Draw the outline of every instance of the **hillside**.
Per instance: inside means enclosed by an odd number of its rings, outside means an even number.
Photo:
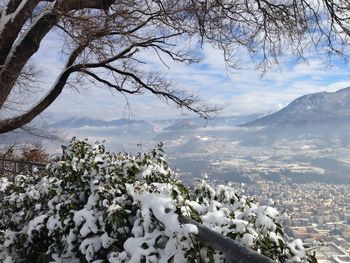
[[[341,122],[346,122],[350,121],[350,87],[336,91],[338,92],[320,92],[301,96],[279,111],[247,123],[241,126],[265,126],[273,124],[300,123],[318,123]]]

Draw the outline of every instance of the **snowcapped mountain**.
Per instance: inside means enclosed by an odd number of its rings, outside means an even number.
[[[273,124],[305,123],[314,123],[335,122],[350,121],[350,87],[336,91],[338,92],[322,92],[305,95],[296,99],[284,108],[279,111],[247,123],[241,126],[265,126]]]

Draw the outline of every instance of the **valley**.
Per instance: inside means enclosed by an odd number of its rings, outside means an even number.
[[[316,251],[320,262],[348,262],[350,250],[350,217],[349,211],[350,173],[350,111],[346,110],[348,99],[350,102],[350,89],[345,89],[334,93],[318,93],[304,96],[296,100],[280,111],[260,118],[261,114],[241,116],[227,116],[208,121],[197,118],[158,120],[134,120],[124,119],[105,121],[86,118],[67,119],[51,125],[50,129],[60,140],[40,140],[36,136],[12,134],[2,138],[1,145],[8,145],[15,142],[19,145],[24,141],[40,142],[49,149],[57,149],[62,142],[67,141],[73,136],[95,140],[105,140],[107,147],[113,151],[144,152],[162,142],[171,168],[176,171],[183,182],[188,185],[205,177],[218,183],[229,183],[239,186],[244,185],[247,194],[254,197],[262,204],[275,203],[279,210],[285,210],[291,217],[285,222],[289,235],[306,240],[311,239],[321,240],[327,244]]]

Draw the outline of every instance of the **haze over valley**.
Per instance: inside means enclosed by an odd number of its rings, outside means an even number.
[[[260,176],[266,180],[280,181],[283,177],[296,182],[310,182],[343,183],[350,184],[350,111],[348,107],[350,103],[350,88],[346,88],[333,93],[324,92],[305,95],[293,101],[287,106],[279,111],[260,118],[258,114],[250,115],[223,117],[218,117],[208,121],[198,118],[155,121],[143,121],[124,119],[108,122],[100,122],[90,119],[74,119],[59,123],[53,127],[62,127],[71,129],[82,137],[92,136],[96,138],[105,138],[108,144],[115,150],[137,151],[139,146],[146,149],[153,147],[159,142],[163,143],[171,165],[181,173],[184,181],[192,182],[193,177],[198,177],[206,173],[212,179],[223,181],[250,182],[252,176]],[[135,141],[140,144],[135,146]]]
[[[218,117],[208,120],[197,118],[154,120],[141,120],[124,118],[110,121],[106,121],[89,118],[69,118],[50,125],[50,130],[55,132],[62,140],[48,146],[53,149],[63,141],[75,136],[92,140],[104,140],[111,150],[133,152],[147,150],[162,142],[168,156],[171,166],[181,174],[183,180],[193,182],[193,177],[199,177],[206,173],[212,180],[240,182],[250,182],[257,176],[267,180],[278,181],[286,179],[296,182],[350,183],[350,111],[346,105],[350,105],[350,88],[346,88],[333,93],[324,92],[305,95],[295,100],[279,111],[262,117],[258,114],[235,116]],[[3,135],[3,142],[21,143],[21,139],[27,141],[29,135]],[[33,143],[39,139],[32,137]],[[45,139],[39,140],[45,144]]]
[[[1,146],[18,145],[30,142],[34,144],[39,143],[56,153],[59,145],[70,140],[73,136],[106,142],[107,148],[113,151],[142,152],[149,150],[161,142],[167,155],[170,167],[176,171],[185,184],[192,185],[196,180],[207,176],[209,180],[219,183],[245,184],[246,192],[264,204],[274,202],[279,209],[288,212],[291,216],[286,225],[287,233],[296,238],[300,238],[307,242],[308,238],[329,243],[328,249],[321,247],[316,253],[319,259],[326,259],[330,262],[344,262],[331,260],[347,257],[350,249],[350,213],[344,212],[348,210],[347,194],[350,190],[350,111],[346,108],[350,101],[350,87],[333,93],[324,92],[305,95],[293,101],[281,110],[268,115],[254,114],[235,116],[220,116],[210,120],[195,118],[152,120],[142,120],[125,118],[108,121],[90,118],[69,118],[50,124],[44,134],[47,139],[31,135],[24,131],[2,135]]]

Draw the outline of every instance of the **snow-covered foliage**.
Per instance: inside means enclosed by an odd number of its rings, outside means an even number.
[[[3,199],[0,205],[0,262],[21,262],[27,260],[34,262],[41,260],[60,262],[188,262],[224,262],[224,257],[219,251],[215,251],[197,238],[197,227],[189,224],[179,224],[178,213],[189,217],[229,237],[245,244],[279,262],[313,262],[314,258],[310,256],[300,240],[286,242],[281,224],[286,215],[280,213],[273,207],[259,206],[244,195],[241,190],[225,185],[210,186],[205,179],[196,183],[192,189],[183,185],[169,168],[162,149],[158,147],[148,153],[132,155],[124,154],[112,154],[106,151],[103,145],[98,143],[92,145],[87,142],[73,139],[69,146],[63,148],[63,157],[47,166],[47,176],[32,176],[21,175],[1,179],[0,183]]]

